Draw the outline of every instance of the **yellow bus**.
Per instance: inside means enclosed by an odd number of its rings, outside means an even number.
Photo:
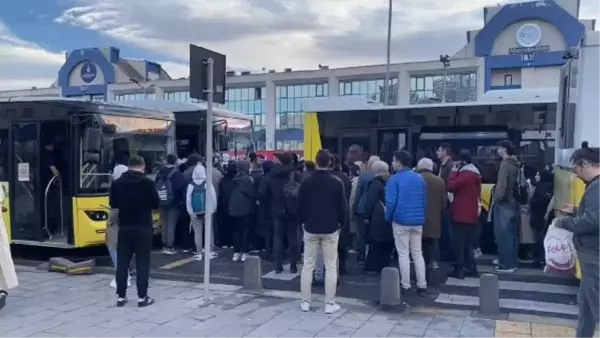
[[[351,145],[359,145],[366,154],[376,154],[390,164],[395,150],[405,149],[415,155],[415,162],[422,157],[436,158],[436,149],[443,143],[448,143],[455,152],[463,148],[470,149],[474,164],[480,169],[484,185],[482,193],[482,220],[486,219],[490,205],[491,187],[495,183],[499,161],[496,154],[498,142],[505,139],[511,140],[518,148],[518,153],[523,162],[539,168],[553,164],[556,105],[556,91],[506,91],[498,96],[488,96],[484,102],[439,103],[399,106],[385,106],[357,97],[338,97],[307,99],[302,103],[305,111],[304,138],[304,159],[313,159],[319,149],[325,148],[344,157]],[[491,227],[484,227],[482,237],[482,249],[495,247]]]
[[[600,65],[600,32],[596,31],[587,32],[579,48],[570,50],[565,55],[566,63],[561,70],[559,89],[559,102],[557,112],[557,143],[555,157],[555,182],[554,207],[559,209],[565,204],[578,205],[585,189],[585,183],[573,176],[570,160],[572,153],[585,141],[589,142],[590,147],[598,147],[599,135],[598,127],[600,123],[600,105],[598,98],[600,91]],[[577,271],[577,277],[580,278],[579,265]]]
[[[5,191],[4,220],[12,243],[17,244],[65,248],[80,248],[105,244],[108,198],[112,170],[117,160],[135,154],[145,158],[148,175],[155,174],[162,164],[165,156],[175,150],[174,117],[172,113],[98,102],[89,102],[63,98],[32,98],[0,99],[0,183]]]

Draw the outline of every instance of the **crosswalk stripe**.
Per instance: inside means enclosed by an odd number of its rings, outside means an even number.
[[[571,315],[577,315],[578,309],[576,305],[572,305],[528,300],[517,299],[501,298],[500,301],[500,307],[506,309],[510,310],[533,311],[547,313]],[[435,301],[436,303],[457,305],[470,306],[479,306],[479,298],[474,296],[469,296],[440,293]]]
[[[572,286],[530,282],[520,282],[499,280],[499,288],[502,290],[525,291],[532,292],[538,292],[569,295],[576,295],[578,291],[578,287]],[[453,278],[449,278],[445,284],[447,286],[477,287],[479,287],[479,278],[466,278],[462,280]]]

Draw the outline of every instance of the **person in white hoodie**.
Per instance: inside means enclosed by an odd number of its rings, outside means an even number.
[[[210,212],[211,215],[215,213],[217,208],[217,201],[215,188],[211,184],[210,189],[206,189],[206,169],[202,164],[198,163],[195,167],[192,174],[192,182],[188,184],[186,196],[186,207],[187,211],[190,216],[190,226],[194,233],[194,239],[197,251],[194,257],[195,260],[202,260],[203,256],[202,254],[203,250],[204,213],[199,213],[195,212],[193,204],[193,198],[194,190],[200,191],[203,186],[204,190],[205,201],[204,212]]]

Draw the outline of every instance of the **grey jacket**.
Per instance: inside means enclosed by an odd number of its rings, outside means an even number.
[[[584,194],[579,205],[575,216],[563,217],[559,219],[560,227],[572,232],[574,245],[582,264],[590,263],[594,263],[598,264],[600,244],[599,245],[600,223],[600,182],[598,177],[587,184]]]
[[[515,199],[514,194],[517,183],[517,179],[520,167],[520,163],[515,156],[508,156],[502,160],[499,168],[497,181],[494,190],[493,197],[493,202],[514,201]]]

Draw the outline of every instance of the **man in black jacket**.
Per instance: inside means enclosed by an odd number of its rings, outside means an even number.
[[[331,156],[327,150],[320,150],[316,157],[317,171],[303,181],[298,192],[299,210],[299,218],[304,230],[304,263],[301,278],[301,310],[310,312],[311,291],[313,274],[319,249],[323,252],[325,271],[325,313],[329,314],[339,311],[340,307],[334,300],[336,291],[337,275],[338,244],[340,231],[340,227],[345,224],[348,216],[348,202],[343,183],[330,172]]]
[[[285,203],[284,188],[291,180],[301,181],[301,175],[293,165],[293,157],[291,153],[283,153],[277,155],[279,163],[274,166],[269,174],[269,178],[264,180],[265,184],[262,184],[259,190],[259,194],[264,201],[268,201],[271,207],[271,212],[273,219],[273,252],[275,264],[275,271],[278,275],[283,271],[284,239],[287,237],[289,249],[290,261],[290,273],[297,273],[297,265],[299,258],[299,234],[298,217],[293,210],[289,210]]]
[[[153,239],[153,229],[152,210],[158,209],[160,201],[154,182],[144,175],[145,164],[143,158],[136,156],[131,156],[128,165],[129,170],[111,184],[109,198],[110,208],[119,210],[118,218],[119,228],[117,251],[117,267],[116,276],[118,300],[116,305],[122,308],[127,302],[126,294],[129,265],[134,253],[136,258],[136,277],[138,297],[138,306],[143,307],[153,304],[154,300],[147,295],[150,266],[151,251]]]
[[[228,210],[233,222],[234,228],[233,245],[234,243],[234,254],[232,260],[235,262],[240,261],[245,261],[248,255],[257,202],[256,193],[253,180],[249,175],[250,166],[250,162],[243,160],[237,162],[237,173],[233,180],[233,189],[229,201]]]

